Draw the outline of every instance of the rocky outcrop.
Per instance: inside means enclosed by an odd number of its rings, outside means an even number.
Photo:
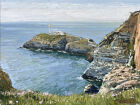
[[[91,84],[87,85],[84,89],[84,93],[91,93],[95,94],[98,93],[99,89],[98,91],[98,88]]]
[[[134,50],[135,52],[135,56],[134,61],[135,59],[136,68],[140,69],[140,13],[139,13],[137,21],[136,33],[135,40]]]
[[[2,71],[1,66],[0,69],[0,91],[7,91],[14,90],[12,86],[12,84],[10,79],[8,75],[7,73],[6,75],[6,73]]]
[[[119,77],[116,76],[115,78],[116,73],[114,73],[114,77],[110,75],[114,71],[114,69],[119,71],[121,68],[119,70],[120,65],[123,66],[131,66],[134,68],[136,64],[137,69],[138,67],[139,69],[140,59],[140,42],[139,28],[140,20],[139,22],[140,11],[135,11],[137,12],[132,13],[128,20],[124,22],[121,26],[114,31],[106,35],[103,40],[99,43],[98,47],[94,50],[93,57],[94,59],[86,70],[82,76],[83,78],[87,80],[91,83],[99,88],[101,87],[103,88],[105,83],[108,84],[109,82],[109,85],[105,88],[101,90],[104,91],[102,90],[111,91],[113,90],[111,89],[118,90],[124,87],[123,86],[117,87],[119,83],[114,87],[112,89],[112,83],[115,83],[117,78],[118,78],[119,81]],[[126,83],[133,82],[126,78],[123,78],[124,81],[126,79]],[[111,83],[108,81],[112,81]],[[121,72],[120,75],[122,75]],[[114,79],[115,79],[114,82],[113,79]],[[102,84],[103,81],[103,86]]]
[[[125,90],[132,89],[136,87],[136,88],[140,88],[140,70],[136,69],[133,69],[129,67],[122,66],[117,69],[114,69],[106,75],[104,76],[102,85],[100,89],[99,93],[104,94],[109,92],[113,92],[117,93],[122,91]]]
[[[94,41],[90,41],[90,40],[85,38],[73,36],[66,33],[55,32],[56,33],[50,34],[41,34],[37,35],[30,40],[25,43],[24,43],[23,47],[28,49],[37,50],[35,49],[45,50],[62,51],[64,51],[75,54],[85,55],[89,52],[93,52],[96,46],[96,43]]]

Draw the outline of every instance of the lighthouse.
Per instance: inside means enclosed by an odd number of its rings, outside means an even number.
[[[50,35],[52,32],[52,24],[48,24],[48,29]]]

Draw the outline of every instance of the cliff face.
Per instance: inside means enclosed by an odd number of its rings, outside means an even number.
[[[134,61],[135,59],[136,68],[140,69],[140,14],[139,12],[138,16],[136,28],[136,32],[135,35],[136,33],[135,38],[135,43],[134,48],[135,52],[135,56]]]
[[[128,77],[124,74],[129,74],[132,78],[137,77],[139,77],[139,73],[137,74],[133,74],[130,72],[126,72],[130,69],[129,67],[125,69],[119,68],[122,67],[131,66],[136,67],[136,70],[133,70],[136,72],[140,67],[140,11],[135,11],[137,12],[132,13],[127,21],[126,21],[118,28],[114,31],[106,35],[102,41],[100,42],[98,46],[93,53],[94,59],[89,66],[82,76],[85,79],[91,82],[91,83],[99,88],[100,88],[101,85],[100,93],[105,93],[113,90],[109,90],[112,89],[115,91],[120,90],[127,89],[127,87],[139,86],[140,84],[138,84],[139,79],[135,80],[135,82],[130,78],[126,78]]]
[[[135,88],[140,88],[140,70],[136,69],[133,69],[129,67],[121,66],[120,67],[112,70],[107,74],[104,76],[102,85],[100,89],[99,93],[104,94],[110,92],[117,93],[121,91],[130,89]]]
[[[10,79],[8,75],[7,73],[6,75],[5,71],[4,73],[0,67],[0,91],[8,91],[13,90],[12,84]]]
[[[124,27],[119,31],[128,31],[130,34],[130,40],[129,44],[128,49],[131,54],[131,58],[130,56],[129,61],[131,62],[129,66],[135,66],[135,69],[129,68],[131,67],[122,66],[116,69],[111,70],[109,73],[104,76],[103,81],[101,88],[99,92],[103,94],[103,93],[114,92],[119,92],[123,90],[131,89],[135,87],[140,88],[140,11],[138,11],[133,13],[132,13],[129,19],[126,23],[125,27]],[[125,28],[128,26],[130,28]]]
[[[123,44],[125,43],[124,40],[122,40],[118,41],[117,46],[124,46],[126,50],[126,54],[128,54],[132,51],[133,54],[134,52],[134,60],[136,67],[136,68],[140,68],[140,11],[135,11],[137,12],[132,13],[128,20],[123,23],[120,27],[113,32],[112,32],[105,36],[105,38],[101,41],[99,45],[100,47],[105,46],[111,46],[114,42],[116,34],[120,36],[120,37],[123,36],[124,32],[126,35],[130,35],[129,42],[128,44]]]
[[[103,46],[107,45],[106,46],[112,45],[110,44],[117,38],[114,36],[119,36],[128,35],[133,36],[135,33],[137,21],[138,19],[139,11],[132,13],[127,21],[126,21],[118,28],[114,31],[106,35],[104,38],[99,44],[100,47]],[[122,41],[119,41],[118,45],[116,46],[122,46],[122,44],[123,46]]]

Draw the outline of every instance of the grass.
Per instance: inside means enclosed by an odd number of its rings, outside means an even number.
[[[50,42],[54,41],[59,40],[66,37],[66,35],[51,35],[43,33],[38,35],[37,36],[36,34],[35,39],[37,38],[38,40],[38,38],[42,40],[46,40]]]
[[[11,81],[7,73],[3,72],[0,66],[0,91],[4,91],[13,89],[11,83]]]
[[[13,92],[15,93],[9,92],[1,93],[0,96],[0,104],[3,105],[11,105],[9,104],[16,105],[41,105],[39,104],[46,105],[127,105],[133,105],[140,104],[140,89],[135,89],[131,90],[124,91],[121,93],[116,94],[112,94],[100,95],[101,94],[93,95],[84,94],[86,95],[79,94],[79,95],[62,96],[47,94],[47,93],[42,94],[38,92],[32,92],[34,91],[28,92],[24,92],[26,91],[20,92]]]

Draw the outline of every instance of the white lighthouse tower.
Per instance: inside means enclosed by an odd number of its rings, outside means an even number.
[[[49,35],[50,34],[52,34],[52,24],[48,24]]]

